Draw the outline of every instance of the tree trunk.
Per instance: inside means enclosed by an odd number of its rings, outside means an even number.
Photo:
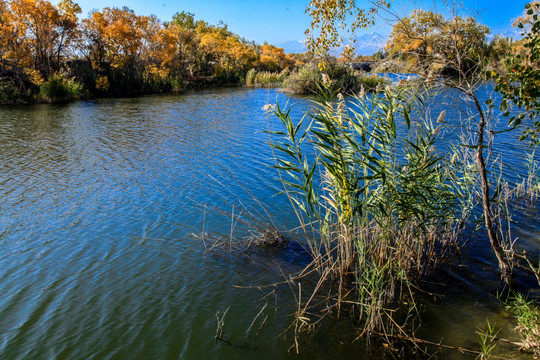
[[[512,267],[502,247],[493,222],[490,206],[490,193],[485,160],[484,161],[483,151],[485,128],[486,123],[483,111],[475,95],[472,96],[480,116],[480,121],[478,125],[477,156],[477,165],[480,173],[481,181],[482,202],[483,212],[485,220],[485,224],[491,246],[496,256],[501,274],[502,280],[510,287],[512,283]]]

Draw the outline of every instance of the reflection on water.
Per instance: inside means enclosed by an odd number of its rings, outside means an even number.
[[[0,113],[0,311],[0,359],[114,359],[243,358],[272,359],[286,357],[292,339],[278,336],[290,322],[295,305],[288,287],[239,289],[233,286],[248,287],[274,283],[305,265],[307,257],[299,246],[278,250],[252,250],[248,253],[222,251],[204,252],[204,247],[193,234],[200,234],[203,228],[209,233],[226,238],[230,233],[231,219],[212,209],[238,214],[241,203],[258,219],[266,217],[246,189],[264,205],[277,222],[289,228],[296,226],[286,198],[275,196],[281,189],[272,168],[272,154],[266,143],[268,122],[261,109],[266,103],[287,102],[286,96],[273,90],[225,90],[129,99],[105,99],[64,104],[1,108]],[[495,263],[481,233],[471,240],[471,250],[461,254],[466,267],[452,266],[439,275],[441,282],[448,282],[449,294],[434,307],[426,303],[425,335],[438,342],[442,337],[456,343],[470,341],[478,325],[501,310],[489,294],[499,286]],[[350,342],[356,337],[351,324],[331,322],[309,343],[301,357],[358,357],[363,344]],[[536,209],[517,217],[516,232],[527,248],[538,248],[538,213]],[[526,146],[503,137],[497,150],[506,155],[512,168],[520,168]],[[224,327],[234,346],[214,343],[216,312],[229,308]],[[294,115],[300,116],[310,104],[306,99],[294,98]],[[265,326],[249,326],[265,303]],[[246,237],[250,231],[239,222],[235,236]]]

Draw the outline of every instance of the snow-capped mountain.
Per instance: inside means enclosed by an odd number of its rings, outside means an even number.
[[[515,40],[519,40],[523,38],[522,34],[523,30],[519,29],[513,29],[511,30],[505,31],[501,33],[491,33],[487,35],[487,39],[488,41],[492,41],[497,35],[503,38],[509,38]]]
[[[370,55],[380,50],[384,49],[386,43],[389,37],[375,32],[371,32],[357,37],[355,46],[357,55]],[[304,41],[288,41],[276,45],[282,47],[286,53],[298,53],[305,52],[307,49]],[[339,49],[336,53],[338,54],[344,49]]]
[[[383,35],[378,33],[372,32],[373,33],[368,33],[360,36],[355,39],[357,44],[355,46],[357,55],[371,55],[376,52],[380,50],[384,50],[388,37],[387,35]]]
[[[289,41],[281,43],[280,43],[275,46],[277,46],[283,48],[286,53],[302,53],[306,51],[307,49],[306,44],[305,46],[305,41]]]

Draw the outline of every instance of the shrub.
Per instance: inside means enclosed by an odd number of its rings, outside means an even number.
[[[40,87],[40,95],[45,99],[51,101],[56,101],[67,100],[77,98],[84,96],[86,92],[83,85],[71,79],[67,79],[60,74],[56,74],[51,76],[48,81],[44,82]]]
[[[179,91],[183,89],[184,87],[184,82],[181,76],[177,75],[173,75],[168,78],[168,82],[170,87],[172,91]]]
[[[21,97],[22,96],[15,85],[12,81],[8,82],[4,81],[0,81],[0,101],[7,101],[7,102],[15,100]]]
[[[348,66],[339,64],[331,64],[325,73],[330,81],[328,86],[332,92],[339,92],[347,94],[351,94],[358,93],[362,91],[370,92],[381,91],[389,81],[382,77],[374,75],[365,75]],[[292,74],[285,82],[284,86],[287,91],[297,94],[313,94],[320,93],[321,89],[319,85],[323,77],[322,73],[316,65],[307,65],[298,71]]]
[[[306,65],[297,71],[293,73],[285,80],[284,85],[285,90],[292,93],[297,94],[313,94],[317,93],[318,89],[318,85],[322,79],[322,75],[317,66],[315,65]]]

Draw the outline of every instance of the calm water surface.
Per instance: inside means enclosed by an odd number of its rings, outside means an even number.
[[[176,95],[84,101],[61,105],[40,105],[0,108],[0,359],[271,359],[293,357],[310,358],[372,358],[359,342],[351,342],[357,336],[348,322],[328,322],[306,345],[300,357],[287,351],[292,344],[291,336],[279,336],[289,324],[296,305],[289,287],[239,289],[282,281],[285,275],[300,270],[310,260],[298,244],[286,249],[251,249],[246,252],[221,249],[205,252],[205,245],[195,236],[205,232],[215,237],[228,238],[245,239],[254,233],[243,222],[231,223],[230,213],[252,223],[248,214],[263,222],[272,221],[256,202],[262,203],[273,221],[291,229],[297,225],[286,198],[275,195],[281,190],[274,171],[268,167],[273,163],[267,135],[268,120],[261,109],[266,103],[293,101],[293,115],[300,116],[309,106],[308,99],[290,98],[273,90],[226,89]],[[500,285],[490,250],[484,246],[486,239],[480,234],[471,239],[469,250],[462,252],[461,263],[449,266],[438,276],[446,295],[435,301],[427,299],[421,332],[432,340],[475,347],[475,331],[488,317],[507,327],[512,324],[497,301],[490,297]],[[514,233],[526,249],[538,250],[540,230],[537,206],[517,214]],[[527,146],[503,137],[497,150],[509,159],[508,177],[518,179],[515,169],[523,175],[523,159]],[[227,311],[224,330],[233,344],[215,343],[216,311]],[[531,286],[526,279],[520,279],[521,286]],[[448,359],[463,355],[445,354]]]

